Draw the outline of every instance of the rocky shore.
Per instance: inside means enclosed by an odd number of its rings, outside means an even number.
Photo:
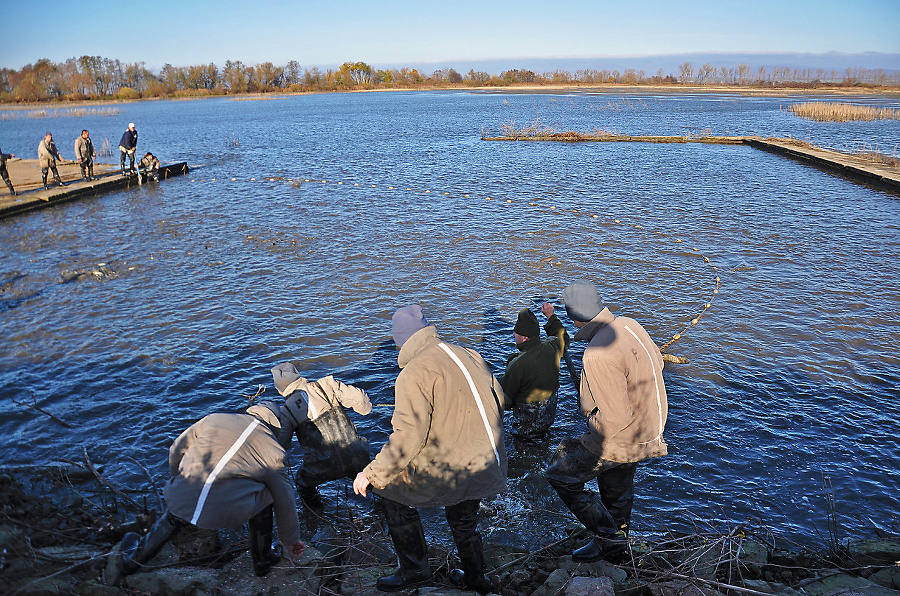
[[[263,578],[254,577],[242,532],[182,531],[144,571],[130,576],[119,586],[105,585],[106,558],[125,532],[147,530],[163,506],[154,492],[117,489],[85,455],[85,462],[48,467],[0,470],[0,593],[11,595],[75,594],[272,595],[316,594],[333,595],[377,594],[375,579],[392,571],[396,560],[380,517],[350,497],[319,512],[300,510],[308,532],[307,551],[296,564],[284,561]],[[783,546],[768,533],[738,526],[725,533],[698,532],[684,535],[632,535],[629,556],[617,563],[575,564],[570,557],[573,546],[585,539],[577,522],[566,530],[567,538],[547,544],[485,544],[489,573],[500,596],[662,596],[784,594],[820,596],[847,594],[900,596],[900,537],[877,536],[855,540],[832,541],[819,550]],[[412,593],[443,595],[463,594],[447,581],[448,570],[456,565],[453,552],[432,544],[429,557],[436,572],[433,584]]]

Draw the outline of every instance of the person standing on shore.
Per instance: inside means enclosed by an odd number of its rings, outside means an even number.
[[[377,579],[376,588],[388,593],[427,584],[432,578],[423,526],[416,507],[443,507],[457,547],[462,569],[452,569],[448,577],[457,586],[484,594],[491,591],[477,525],[481,499],[494,496],[505,490],[507,465],[503,434],[503,392],[484,360],[474,351],[442,341],[435,328],[426,321],[421,306],[414,304],[396,311],[392,318],[392,335],[399,350],[398,363],[401,369],[395,384],[395,400],[391,434],[383,448],[353,482],[354,491],[364,496],[370,483],[381,500],[389,532],[398,557],[399,568],[394,574]]]
[[[125,177],[125,159],[127,154],[130,161],[130,172],[135,172],[135,158],[138,135],[134,123],[129,123],[127,130],[124,132],[119,144],[120,154],[120,160],[121,174]]]
[[[89,136],[89,130],[82,130],[81,134],[76,140],[74,145],[75,157],[79,162],[83,180],[89,181],[93,179],[93,161],[96,157],[96,155],[92,141]]]
[[[538,443],[545,438],[554,421],[557,408],[559,383],[560,362],[569,342],[569,337],[562,323],[555,314],[553,305],[546,302],[542,305],[542,312],[547,319],[544,328],[548,336],[547,340],[541,341],[538,319],[530,309],[521,309],[512,333],[519,353],[511,355],[508,359],[506,370],[500,381],[509,404],[512,403],[517,439],[527,443]]]
[[[602,308],[595,286],[580,279],[569,285],[563,293],[566,311],[578,330],[573,339],[589,342],[584,354],[580,388],[580,409],[587,418],[589,432],[579,437],[567,437],[561,442],[546,471],[546,478],[566,505],[595,537],[589,543],[573,552],[573,561],[581,563],[618,558],[624,554],[628,546],[628,534],[634,498],[633,480],[638,463],[647,459],[667,455],[667,447],[662,437],[667,416],[667,398],[662,373],[664,362],[658,348],[642,326],[633,319],[614,316],[607,308]],[[585,489],[585,483],[597,479],[599,494]]]
[[[0,175],[7,186],[12,196],[17,196],[18,193],[15,191],[13,186],[10,180],[6,165],[6,161],[11,158],[15,157],[15,154],[6,154],[2,153],[2,149],[0,149]]]
[[[133,532],[127,534],[109,557],[106,572],[107,584],[118,585],[121,578],[138,570],[142,564],[152,559],[179,530],[189,525],[205,529],[226,529],[248,523],[251,558],[256,576],[264,576],[282,557],[281,543],[273,547],[273,518],[277,520],[278,534],[292,560],[298,559],[306,548],[300,537],[300,526],[295,502],[296,496],[286,461],[293,434],[307,415],[305,402],[297,394],[281,404],[266,402],[255,404],[242,413],[215,413],[206,416],[181,433],[169,449],[169,468],[171,476],[163,490],[168,509],[143,537]]]
[[[61,180],[57,169],[56,160],[64,161],[60,155],[53,141],[51,132],[47,132],[38,147],[38,157],[42,174],[42,180],[45,191],[49,188],[47,182],[48,170],[52,172],[58,186],[65,186]]]

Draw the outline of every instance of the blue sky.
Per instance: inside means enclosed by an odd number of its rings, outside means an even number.
[[[445,62],[448,67],[459,61],[505,58],[545,58],[676,54],[702,52],[900,53],[900,0],[619,0],[496,1],[456,0],[451,2],[405,1],[285,1],[220,0],[216,2],[153,0],[138,3],[99,1],[79,2],[0,0],[0,67],[18,68],[44,57],[56,61],[83,55],[97,55],[129,62],[144,62],[153,70],[167,63],[179,66],[213,62],[221,66],[228,58],[249,64],[270,61],[281,65],[292,59],[304,66],[332,67],[349,60],[364,61],[376,67]]]

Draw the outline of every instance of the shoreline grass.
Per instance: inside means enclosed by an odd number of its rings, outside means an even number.
[[[836,122],[869,121],[888,119],[900,120],[900,109],[869,106],[862,106],[854,104],[835,102],[806,102],[788,106],[787,111],[798,117],[820,122]]]

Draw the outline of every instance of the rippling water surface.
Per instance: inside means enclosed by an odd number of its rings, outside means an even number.
[[[391,404],[397,357],[390,340],[390,314],[399,306],[419,301],[445,338],[478,349],[499,373],[512,346],[511,328],[518,308],[554,300],[572,279],[590,278],[614,312],[635,317],[661,345],[705,313],[668,351],[691,359],[688,365],[667,366],[670,455],[639,468],[635,528],[643,531],[690,527],[694,520],[764,520],[774,531],[810,542],[827,535],[827,495],[833,490],[839,521],[850,531],[872,528],[900,530],[900,404],[900,199],[747,146],[501,143],[480,141],[481,131],[498,133],[501,124],[541,122],[565,130],[610,130],[632,134],[709,134],[791,136],[838,148],[864,144],[889,152],[900,139],[900,123],[808,123],[781,109],[803,98],[721,95],[515,94],[426,92],[300,96],[266,101],[209,100],[126,104],[118,116],[0,121],[0,147],[28,158],[46,129],[52,130],[65,158],[82,127],[115,145],[128,120],[137,123],[140,150],[196,166],[188,177],[74,202],[0,221],[0,432],[5,440],[0,463],[14,465],[80,458],[83,445],[118,483],[141,486],[145,475],[124,457],[134,457],[162,479],[168,445],[181,430],[205,413],[241,409],[262,383],[272,397],[270,367],[291,359],[311,378],[330,374],[367,388],[377,404]],[[539,475],[560,437],[584,431],[572,383],[563,370],[559,421],[547,446],[512,456],[509,490],[496,504],[495,530],[544,537],[548,518],[565,509]],[[377,447],[388,436],[390,407],[376,407],[372,417],[355,419]],[[75,427],[68,429],[27,407],[31,402]],[[853,100],[896,107],[897,101],[864,97]]]

